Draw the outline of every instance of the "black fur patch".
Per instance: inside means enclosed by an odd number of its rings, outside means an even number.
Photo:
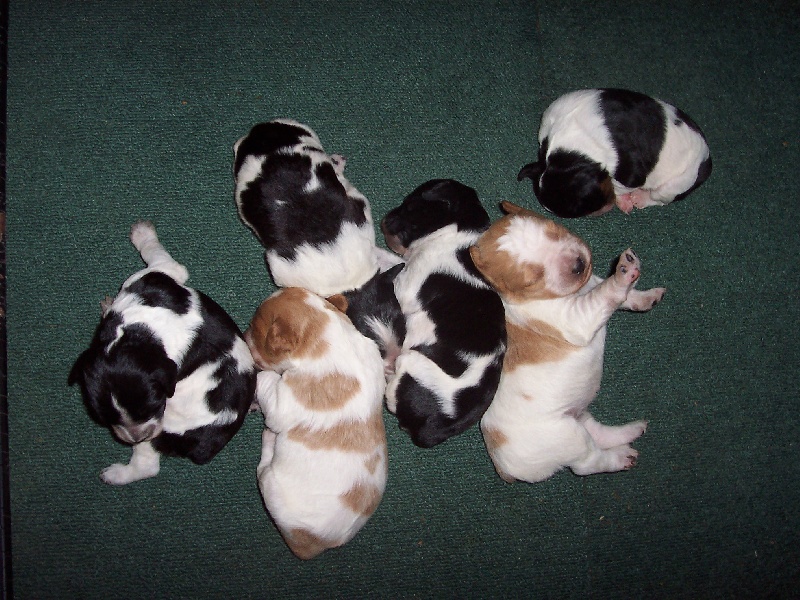
[[[173,279],[164,273],[158,271],[154,271],[146,274],[128,286],[127,291],[140,297],[144,305],[154,307],[162,307],[180,315],[187,314],[191,306],[190,293]]]
[[[599,104],[602,115],[618,157],[618,163],[612,177],[623,185],[630,188],[640,188],[656,164],[666,139],[667,120],[663,107],[654,99],[644,94],[623,89],[604,89],[600,91]]]
[[[395,342],[398,347],[402,346],[406,331],[405,320],[394,291],[394,280],[405,265],[399,264],[384,272],[378,273],[361,288],[343,293],[348,302],[346,314],[356,328],[360,333],[376,342],[381,352],[382,356],[386,357],[387,349],[386,340],[377,335],[371,325],[372,321],[377,321],[385,325],[392,333]]]
[[[255,125],[248,134],[241,142],[237,148],[234,165],[234,175],[238,175],[240,168],[248,156],[268,156],[280,149],[295,146],[300,143],[301,138],[311,134],[304,127],[283,123],[268,122]]]

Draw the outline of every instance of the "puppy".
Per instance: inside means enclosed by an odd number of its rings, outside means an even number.
[[[360,288],[378,272],[400,262],[393,254],[376,246],[371,211],[368,201],[344,176],[345,160],[340,155],[326,155],[316,133],[306,126],[291,120],[279,119],[257,125],[234,145],[235,199],[241,219],[254,233],[266,250],[265,258],[274,281],[280,287],[303,287],[323,296]]]
[[[258,467],[259,486],[267,509],[291,551],[301,559],[310,559],[327,549],[341,546],[350,540],[368,520],[381,501],[387,478],[387,447],[382,412],[382,399],[385,387],[382,361],[377,346],[358,332],[343,312],[345,301],[340,294],[329,301],[301,288],[286,288],[275,293],[260,305],[245,336],[256,363],[265,370],[259,374],[257,398],[265,419],[261,461]]]
[[[406,336],[393,374],[387,384],[387,408],[397,416],[400,427],[407,431],[417,446],[430,448],[464,431],[478,421],[492,400],[499,381],[506,340],[502,301],[474,267],[468,249],[489,226],[490,220],[474,190],[454,180],[436,179],[421,185],[405,198],[402,204],[388,213],[382,223],[387,245],[406,259],[406,264],[395,280],[395,292],[405,317]]]
[[[538,161],[524,166],[517,179],[532,178],[534,191],[542,206],[561,217],[577,217],[602,214],[617,206],[628,215],[634,208],[663,205],[685,198],[711,175],[712,163],[706,139],[695,122],[680,110],[664,102],[633,91],[617,89],[588,89],[569,93],[557,99],[544,113],[540,128]]]
[[[185,457],[200,465],[210,461],[238,431],[254,399],[256,372],[252,358],[237,326],[219,305],[203,294],[183,285],[188,278],[188,270],[170,256],[159,242],[151,223],[139,222],[132,227],[130,239],[148,266],[126,280],[115,300],[103,305],[104,314],[89,347],[78,359],[69,376],[70,385],[79,383],[90,416],[99,424],[108,427],[119,440],[134,447],[129,465],[113,464],[101,472],[101,479],[110,484],[123,484],[158,475],[160,454]]]
[[[501,294],[506,310],[508,342],[500,383],[494,400],[480,422],[488,452],[500,477],[507,481],[541,482],[566,465],[577,475],[627,470],[634,465],[638,453],[628,445],[646,430],[645,420],[614,427],[602,425],[593,419],[587,408],[600,387],[607,320],[619,307],[644,312],[660,301],[666,291],[662,287],[642,292],[632,289],[640,275],[640,262],[631,249],[622,253],[613,275],[604,280],[592,274],[591,252],[585,242],[554,222],[507,202],[502,205],[509,214],[493,224],[470,250],[476,266]]]

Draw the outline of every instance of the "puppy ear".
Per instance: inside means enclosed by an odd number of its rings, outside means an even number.
[[[175,362],[168,358],[160,363],[151,374],[151,381],[154,387],[158,392],[163,394],[166,399],[174,396],[177,383],[177,366]]]
[[[279,360],[291,353],[299,342],[297,333],[284,319],[279,316],[272,323],[266,333],[264,345],[264,354],[271,361]]]
[[[515,204],[508,201],[503,201],[500,205],[501,210],[506,214],[516,214],[525,210],[521,207]]]
[[[336,294],[326,299],[327,301],[333,305],[336,309],[345,314],[349,305],[347,300],[345,296],[341,294]]]
[[[517,180],[521,181],[526,178],[529,178],[536,181],[540,178],[545,169],[545,161],[539,161],[534,163],[530,163],[524,166],[518,173]]]

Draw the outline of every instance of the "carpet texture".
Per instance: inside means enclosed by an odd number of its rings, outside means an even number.
[[[115,0],[68,2],[25,0],[10,3],[8,99],[8,384],[13,580],[16,598],[709,598],[796,597],[800,578],[800,465],[798,391],[800,124],[800,8],[797,2],[574,2],[254,1],[139,2]],[[327,151],[346,155],[348,179],[369,198],[377,221],[419,182],[451,176],[475,188],[494,219],[502,199],[539,209],[528,183],[516,182],[517,170],[534,157],[540,114],[560,93],[594,86],[633,88],[675,104],[692,116],[708,136],[714,162],[712,178],[688,199],[667,207],[564,223],[589,242],[600,270],[629,245],[643,258],[642,287],[667,286],[666,300],[649,314],[617,313],[609,324],[604,380],[593,413],[609,425],[645,417],[651,426],[636,444],[640,463],[630,472],[581,478],[565,470],[539,485],[506,484],[495,475],[477,428],[432,450],[417,449],[386,412],[390,462],[387,492],[374,517],[350,544],[305,563],[291,556],[263,509],[255,478],[262,422],[255,414],[209,466],[165,458],[159,477],[116,489],[100,482],[98,472],[112,462],[127,461],[130,451],[91,422],[66,375],[99,321],[99,301],[142,264],[126,236],[135,219],[153,219],[164,245],[190,271],[190,284],[214,297],[243,328],[262,299],[273,290],[256,240],[238,219],[233,199],[232,144],[257,121],[292,117],[315,128]]]

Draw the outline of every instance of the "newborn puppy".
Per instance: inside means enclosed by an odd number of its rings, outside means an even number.
[[[421,185],[403,200],[402,204],[388,213],[382,224],[388,246],[406,259],[406,264],[395,280],[395,292],[405,317],[406,335],[395,370],[387,385],[387,408],[397,416],[400,427],[407,431],[416,445],[426,448],[432,447],[464,431],[478,421],[492,400],[499,381],[506,339],[502,301],[474,267],[468,249],[489,225],[490,221],[474,190],[454,180],[436,179]]]
[[[500,477],[509,482],[516,480],[535,482],[544,480],[566,465],[578,475],[625,470],[633,467],[638,453],[628,445],[645,431],[646,421],[638,421],[615,427],[602,425],[593,419],[587,408],[600,387],[607,320],[619,308],[646,312],[664,296],[662,287],[642,292],[632,289],[640,274],[640,262],[631,249],[622,253],[613,275],[605,280],[592,275],[591,253],[585,242],[554,222],[507,202],[502,205],[509,214],[493,224],[470,250],[476,266],[501,294],[506,310],[508,342],[500,383],[493,402],[481,420],[481,428],[488,451]]]
[[[255,366],[238,327],[219,305],[203,294],[183,285],[188,278],[188,270],[170,256],[159,242],[153,225],[138,221],[131,230],[131,240],[148,267],[128,278],[115,299],[104,306],[104,314],[88,349],[80,355],[69,376],[69,384],[80,384],[89,415],[99,424],[109,428],[120,441],[134,446],[130,464],[113,464],[101,473],[102,480],[110,484],[123,484],[158,475],[160,454],[185,457],[200,465],[210,461],[238,431],[254,399],[256,380]]]
[[[693,120],[676,107],[637,92],[618,89],[590,89],[568,93],[552,103],[544,113],[540,128],[538,161],[527,165],[519,171],[518,180],[532,178],[534,191],[542,206],[562,218],[604,214],[616,205],[627,214],[635,208],[664,205],[687,196],[710,176],[712,163],[705,137]]]
[[[381,501],[387,478],[387,448],[382,412],[382,401],[385,385],[381,356],[375,344],[357,331],[342,311],[346,300],[339,294],[328,301],[301,288],[286,288],[270,296],[258,309],[245,336],[256,363],[266,371],[259,374],[257,398],[267,425],[262,438],[262,455],[258,470],[259,486],[267,509],[291,551],[301,559],[310,559],[327,549],[341,546],[350,540],[367,521]]]
[[[234,145],[235,198],[241,219],[254,233],[266,250],[265,257],[274,282],[281,287],[303,287],[323,296],[359,288],[377,273],[380,267],[387,268],[400,262],[391,253],[376,247],[370,206],[366,198],[351,185],[343,175],[345,161],[342,156],[325,154],[318,136],[310,128],[295,121],[280,119],[256,125]]]

